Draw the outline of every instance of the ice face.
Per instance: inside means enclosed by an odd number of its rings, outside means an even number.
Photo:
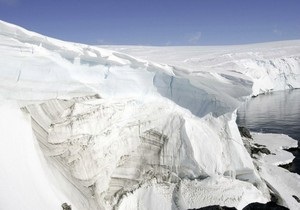
[[[11,123],[6,125],[2,120],[2,128],[13,132],[14,125],[24,133],[16,138],[15,144],[26,147],[36,141],[28,130],[31,126],[42,152],[32,157],[37,163],[25,174],[23,164],[31,164],[31,159],[23,159],[22,153],[11,156],[16,157],[18,173],[13,173],[14,169],[8,167],[5,161],[1,163],[12,176],[10,183],[26,174],[26,182],[30,187],[19,184],[13,186],[21,192],[35,191],[42,195],[49,192],[53,197],[46,208],[60,207],[64,202],[72,205],[72,209],[97,209],[126,208],[140,204],[144,207],[163,205],[165,209],[176,208],[195,208],[202,203],[217,204],[223,200],[225,205],[231,205],[241,208],[251,202],[258,201],[266,202],[269,195],[263,190],[265,186],[255,169],[250,156],[244,147],[235,122],[235,110],[248,97],[265,91],[299,87],[299,41],[241,47],[217,48],[142,48],[126,47],[118,52],[93,46],[60,41],[40,35],[1,21],[0,26],[0,96],[4,114],[11,107],[5,116],[11,119]],[[27,200],[20,198],[27,209],[41,209],[40,202],[36,202],[36,195],[28,193]],[[203,198],[203,194],[211,191],[214,183],[228,193],[211,196],[211,200]],[[39,174],[47,185],[35,186],[33,178],[35,173]],[[31,123],[21,120],[20,106]],[[240,189],[244,196],[239,196],[233,193],[234,189]],[[5,198],[14,197],[14,191],[7,191]],[[226,203],[225,199],[234,197],[235,202]],[[7,210],[13,204],[6,198]],[[11,139],[7,132],[2,138]],[[8,151],[14,149],[14,145],[10,144]],[[20,141],[21,135],[28,141]],[[136,56],[133,49],[139,49]],[[31,151],[37,151],[30,145]],[[278,52],[278,48],[285,50]],[[4,141],[5,146],[9,141]],[[166,197],[167,201],[161,202]]]

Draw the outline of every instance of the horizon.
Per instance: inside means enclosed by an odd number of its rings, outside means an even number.
[[[197,1],[193,0],[183,3],[178,0],[174,1],[168,0],[161,2],[157,0],[150,1],[144,0],[140,1],[134,0],[123,2],[116,0],[109,2],[100,2],[93,0],[85,3],[81,0],[71,3],[67,1],[57,3],[56,1],[45,1],[41,2],[34,0],[25,2],[21,0],[0,0],[0,19],[19,26],[31,31],[61,40],[92,45],[123,45],[146,46],[213,46],[246,45],[260,43],[300,40],[300,15],[298,11],[300,7],[300,2],[291,1],[267,0],[261,3],[257,0],[244,2],[233,0],[222,2],[217,0],[207,1]]]
[[[2,20],[0,18],[0,21],[5,22],[3,23],[11,24],[14,26],[16,26],[26,30],[37,34],[41,36],[45,36],[49,38],[54,39],[65,42],[70,42],[70,43],[87,45],[94,46],[114,46],[119,47],[117,46],[123,47],[121,46],[126,46],[131,47],[129,46],[144,47],[225,47],[244,46],[260,44],[269,44],[289,42],[300,42],[300,38],[298,39],[277,40],[273,41],[257,42],[250,43],[234,44],[212,45],[148,45],[130,44],[132,45],[124,44],[88,44],[80,42],[65,40],[58,38],[45,35],[36,31],[33,31],[16,24]]]

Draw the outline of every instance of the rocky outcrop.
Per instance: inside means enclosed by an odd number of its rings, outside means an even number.
[[[252,157],[253,155],[261,153],[269,155],[270,154],[271,154],[270,150],[266,148],[266,147],[262,145],[258,145],[257,147],[257,145],[253,145],[251,148],[251,153]]]
[[[63,210],[72,210],[71,205],[66,204],[68,203],[63,203],[61,206]]]
[[[277,204],[273,202],[269,202],[265,204],[259,203],[252,203],[243,208],[243,210],[287,210],[289,209],[285,207]]]
[[[238,128],[241,136],[244,137],[251,139],[252,139],[252,137],[249,130],[245,127],[241,126],[238,127]]]
[[[281,206],[273,202],[269,202],[265,204],[261,203],[252,203],[243,208],[242,210],[288,210],[288,208]],[[215,205],[211,206],[210,206],[199,208],[193,209],[196,210],[236,210],[236,208],[234,207],[230,207]]]
[[[292,196],[299,204],[300,202],[300,198],[298,196],[294,195]]]
[[[192,210],[236,210],[236,208],[234,207],[230,207],[215,205],[211,205],[213,206],[209,206],[196,209],[196,208]]]

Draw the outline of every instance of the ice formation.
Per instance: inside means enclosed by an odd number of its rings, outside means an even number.
[[[0,20],[0,89],[1,111],[9,121],[0,120],[1,138],[6,140],[1,143],[1,165],[4,169],[0,174],[0,184],[7,189],[0,192],[0,206],[4,206],[8,209],[14,209],[14,200],[9,198],[16,197],[21,200],[22,209],[59,209],[62,203],[67,202],[74,209],[175,209],[196,208],[213,204],[234,206],[240,209],[252,202],[267,202],[270,198],[267,186],[256,169],[250,156],[244,146],[235,121],[237,107],[250,96],[273,90],[300,87],[300,41],[217,48],[218,47],[171,47],[167,48],[135,47],[106,47],[114,50],[61,41],[40,35]],[[18,147],[27,148],[29,155]],[[4,161],[11,156],[11,162]],[[23,179],[23,184],[15,181]],[[13,183],[11,189],[8,183]],[[19,149],[14,148],[15,143]]]
[[[263,179],[267,182],[271,189],[275,192],[282,203],[284,205],[291,209],[299,209],[299,202],[292,196],[299,196],[300,182],[300,175],[293,173],[289,173],[287,170],[277,166],[281,164],[290,163],[294,158],[292,154],[284,150],[285,149],[294,148],[298,146],[298,142],[290,137],[285,135],[271,134],[264,134],[256,133],[252,135],[255,143],[260,145],[264,145],[270,150],[271,154],[267,155],[261,154],[257,160],[257,164],[260,169],[260,174]]]

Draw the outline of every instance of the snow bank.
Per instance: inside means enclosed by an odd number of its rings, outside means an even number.
[[[0,21],[0,99],[16,101],[23,110],[31,116],[31,124],[46,161],[41,155],[32,157],[35,161],[44,163],[44,169],[35,164],[32,168],[40,173],[45,189],[40,188],[33,184],[26,186],[18,185],[18,190],[25,192],[36,191],[41,197],[48,193],[54,196],[53,191],[46,187],[58,183],[55,189],[59,192],[50,202],[51,207],[66,202],[79,209],[111,209],[118,206],[122,208],[132,207],[141,202],[154,207],[160,204],[154,201],[162,201],[165,194],[158,194],[166,189],[163,185],[174,186],[178,183],[196,185],[200,188],[182,188],[181,198],[172,198],[171,202],[162,202],[166,209],[173,208],[173,204],[181,207],[201,205],[203,201],[203,192],[209,192],[214,182],[224,185],[229,201],[232,196],[234,201],[225,204],[241,207],[252,201],[266,201],[269,195],[263,190],[264,185],[257,172],[248,153],[244,147],[235,122],[235,110],[250,94],[278,88],[298,87],[299,78],[298,49],[287,44],[286,51],[279,56],[266,52],[277,44],[264,47],[259,55],[249,49],[245,52],[233,48],[231,53],[219,48],[220,54],[210,49],[199,53],[198,49],[190,48],[175,48],[181,50],[168,57],[160,56],[166,61],[159,63],[139,58],[122,53],[87,45],[65,42],[40,35],[10,24]],[[264,87],[265,81],[257,82],[253,73],[261,70],[257,80],[267,75],[276,87]],[[253,61],[264,54],[269,55],[261,59],[274,59],[281,56],[291,56],[272,63],[268,61],[262,64]],[[28,202],[26,209],[32,209],[37,199],[34,194],[28,193],[28,199],[22,201],[24,205]],[[222,201],[218,194],[205,204],[215,204]],[[31,127],[27,120],[22,125],[16,124],[21,130]],[[149,188],[141,187],[150,180],[158,180]],[[59,181],[49,178],[51,173],[60,174]],[[13,200],[5,200],[7,209],[12,209]],[[28,145],[36,140],[27,133]],[[240,189],[244,196],[239,196],[231,189]],[[216,177],[212,182],[200,181],[208,177]],[[24,144],[17,135],[16,147]],[[3,100],[4,112],[11,106]],[[196,193],[193,201],[187,195],[192,192]],[[168,54],[175,49],[171,48],[162,50]],[[7,180],[6,174],[1,174],[1,179]],[[5,161],[0,166],[10,167]],[[279,74],[287,80],[277,79]],[[28,174],[28,184],[33,181]],[[127,196],[130,191],[137,196]],[[167,189],[168,199],[172,196]],[[20,173],[26,170],[20,166]],[[150,49],[147,55],[153,55]]]

